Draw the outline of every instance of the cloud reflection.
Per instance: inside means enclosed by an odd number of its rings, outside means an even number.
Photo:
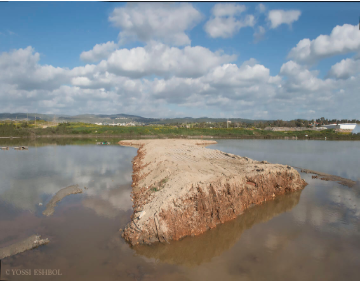
[[[115,208],[123,207],[126,211],[129,207],[127,195],[130,191],[120,193],[114,192],[117,190],[124,190],[127,185],[131,184],[131,178],[132,172],[131,161],[136,153],[136,149],[117,146],[109,146],[105,147],[93,146],[47,146],[38,148],[31,148],[26,152],[9,151],[8,154],[0,159],[0,178],[2,181],[0,188],[0,196],[2,200],[22,210],[36,211],[38,204],[41,202],[45,204],[59,190],[70,185],[78,184],[81,188],[86,187],[90,189],[84,191],[84,195],[94,197],[98,197],[110,201]]]

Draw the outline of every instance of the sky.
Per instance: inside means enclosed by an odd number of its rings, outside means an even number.
[[[323,117],[331,119],[360,119],[360,32],[359,28],[360,2],[210,2],[152,3],[120,2],[0,2],[0,112],[20,112],[75,115],[82,114],[129,114],[155,118],[194,117],[210,117],[260,119],[311,119]]]

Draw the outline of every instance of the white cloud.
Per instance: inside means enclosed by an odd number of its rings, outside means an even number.
[[[279,78],[271,77],[267,68],[252,59],[242,64],[239,68],[236,64],[226,64],[217,67],[204,76],[196,79],[188,78],[172,78],[168,80],[155,80],[151,87],[155,97],[163,99],[168,103],[175,103],[189,107],[218,107],[233,108],[253,105],[256,100],[274,95],[274,89],[279,82]]]
[[[262,26],[258,26],[256,29],[256,30],[253,35],[254,39],[255,44],[256,43],[264,39],[264,36],[266,32],[265,28]]]
[[[112,41],[108,41],[107,43],[100,44],[96,44],[93,48],[92,50],[82,52],[80,55],[81,60],[88,62],[96,62],[102,59],[106,59],[117,47],[118,45]]]
[[[5,52],[0,55],[0,82],[14,84],[16,85],[18,89],[30,90],[35,89],[53,89],[69,81],[67,74],[68,69],[58,68],[48,65],[39,65],[38,62],[40,58],[39,53],[35,53],[34,49],[30,46],[24,49],[14,50],[10,52]]]
[[[241,28],[250,26],[252,28],[255,24],[255,17],[252,15],[247,15],[241,18],[237,17],[246,10],[246,6],[234,4],[230,4],[217,4],[213,7],[212,11],[212,15],[210,19],[205,24],[204,28],[208,35],[214,38],[220,37],[225,38],[231,37],[241,29]]]
[[[276,28],[282,24],[288,24],[290,27],[293,22],[294,22],[298,20],[301,14],[301,11],[297,10],[287,10],[289,11],[281,10],[270,10],[268,14],[268,20],[270,23],[270,27],[274,29],[275,28]]]
[[[163,100],[164,102],[169,103],[183,104],[187,102],[192,97],[196,96],[200,93],[207,88],[199,79],[185,78],[178,78],[174,77],[168,80],[160,79],[155,79],[150,85],[154,98]]]
[[[261,3],[257,5],[256,10],[260,13],[265,13],[266,9],[265,5]]]
[[[338,79],[347,79],[352,76],[360,72],[360,61],[349,58],[348,59],[344,59],[340,62],[339,62],[332,66],[328,74],[328,77],[334,77]]]
[[[270,77],[270,71],[266,67],[251,60],[239,67],[235,64],[225,64],[216,68],[207,75],[204,79],[209,83],[213,85],[224,86],[248,86],[253,85],[257,83],[267,83]]]
[[[235,60],[237,56],[230,56],[219,52],[213,53],[209,49],[199,46],[192,47],[187,46],[182,49],[175,47],[170,47],[160,43],[153,42],[144,47],[139,47],[131,49],[123,49],[117,50],[111,54],[106,62],[107,69],[111,72],[120,75],[132,77],[141,77],[151,75],[169,76],[174,75],[180,77],[197,77],[205,74],[208,70],[221,64]]]
[[[129,41],[138,40],[144,42],[148,42],[152,40],[159,40],[165,43],[179,46],[191,44],[190,38],[185,32],[192,29],[202,18],[201,13],[194,8],[191,4],[183,3],[179,4],[169,3],[140,3],[134,4],[132,3],[120,8],[115,8],[109,18],[110,21],[116,26],[121,28],[119,35],[120,42],[123,43]]]
[[[244,5],[240,5],[231,3],[226,3],[228,4],[217,4],[212,8],[212,12],[213,16],[218,17],[230,16],[234,16],[240,14],[246,10],[246,8]]]
[[[283,87],[287,93],[298,92],[308,93],[310,92],[323,91],[327,90],[332,89],[333,82],[330,80],[322,80],[318,78],[317,79],[318,73],[317,71],[311,71],[293,61],[289,61],[282,65],[279,74],[283,76],[287,76],[287,80]]]
[[[353,26],[354,25],[345,24],[341,26],[336,26],[332,31],[330,35],[321,35],[316,38],[317,39],[311,40],[307,38],[300,41],[289,53],[288,57],[300,62],[312,64],[324,58],[347,53],[360,51],[360,33],[357,25]]]
[[[360,73],[354,69],[351,75],[343,74],[356,66],[350,59],[335,64],[331,70],[332,76],[326,79],[318,78],[319,72],[310,70],[306,67],[294,61],[284,63],[278,75],[272,76],[270,69],[253,59],[244,62],[240,65],[232,64],[235,57],[209,50],[200,46],[180,48],[170,47],[160,43],[150,43],[144,47],[116,50],[106,59],[97,64],[90,64],[70,69],[56,68],[52,66],[39,64],[40,55],[30,47],[0,54],[0,112],[35,112],[68,114],[91,113],[118,113],[122,112],[150,117],[205,116],[218,117],[220,112],[239,117],[275,119],[312,118],[321,116],[330,117],[336,116],[343,117],[357,113],[360,99],[356,94],[360,92]]]

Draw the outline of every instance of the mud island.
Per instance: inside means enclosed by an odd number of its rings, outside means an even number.
[[[198,235],[220,224],[235,218],[249,207],[274,198],[285,193],[303,189],[307,184],[300,176],[297,170],[287,165],[270,164],[266,161],[258,161],[212,149],[204,147],[217,142],[206,140],[162,139],[161,140],[123,140],[118,143],[124,146],[132,146],[138,148],[137,156],[133,160],[133,184],[132,197],[134,210],[130,222],[123,231],[122,236],[132,245],[178,240],[186,236]]]

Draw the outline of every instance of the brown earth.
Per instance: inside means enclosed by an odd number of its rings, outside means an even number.
[[[226,251],[231,249],[238,241],[244,232],[255,225],[268,221],[282,213],[292,210],[299,202],[302,190],[284,194],[273,199],[247,209],[244,213],[232,221],[229,221],[196,237],[187,237],[179,241],[174,241],[170,244],[155,243],[151,245],[137,245],[133,247],[137,254],[149,258],[153,258],[169,264],[179,264],[191,267],[200,265],[206,262],[210,262],[213,258],[221,255]]]
[[[191,140],[164,139],[160,140],[139,140],[119,141],[120,145],[138,147],[138,154],[133,160],[133,189],[132,194],[134,211],[130,222],[126,227],[122,235],[131,245],[142,244],[150,244],[154,242],[167,242],[171,240],[178,240],[186,236],[198,235],[220,224],[235,218],[250,206],[272,199],[287,192],[303,189],[307,184],[300,176],[297,170],[287,165],[270,164],[266,161],[258,161],[219,151],[205,148],[206,145],[215,144],[215,141],[201,140]]]

